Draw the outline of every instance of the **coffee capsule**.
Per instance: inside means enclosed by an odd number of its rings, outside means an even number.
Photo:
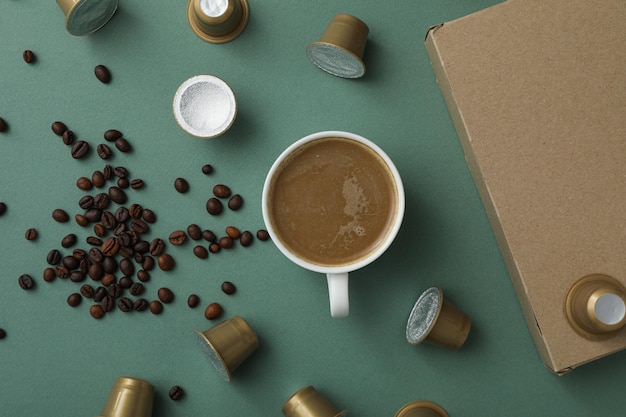
[[[458,349],[463,345],[469,334],[471,326],[471,319],[461,311],[445,300],[441,288],[432,287],[423,292],[415,304],[410,314],[406,328],[406,339],[410,344],[417,345],[424,341],[452,349]]]
[[[66,17],[65,25],[66,29],[70,34],[78,36],[86,35],[95,32],[106,24],[113,17],[118,5],[118,0],[57,0],[57,3],[64,13]]]
[[[197,340],[203,349],[220,376],[226,381],[230,381],[232,372],[254,352],[258,348],[259,344],[258,339],[255,333],[246,321],[239,315],[218,324],[203,332],[195,330]]]
[[[282,408],[283,414],[287,417],[338,417],[347,415],[347,410],[340,411],[324,397],[311,386],[306,386],[295,393],[286,401]]]
[[[249,6],[247,0],[189,0],[187,14],[189,24],[198,37],[207,42],[219,44],[228,42],[239,36],[245,28],[249,19]]]
[[[117,378],[111,390],[100,417],[150,417],[152,412],[154,393],[154,386],[147,381],[132,377],[125,376]]]
[[[237,113],[237,105],[235,96],[229,85],[219,78],[211,75],[198,75],[190,78],[180,85],[174,96],[173,105],[173,110],[175,118],[180,127],[189,134],[195,137],[205,139],[218,137],[227,131],[233,124]]]
[[[592,274],[584,277],[577,281],[569,290],[565,302],[565,313],[570,324],[577,333],[590,340],[603,340],[616,335],[626,324],[626,289],[623,284],[610,276],[599,274]]]
[[[446,411],[438,405],[432,402],[426,401],[417,401],[406,404],[396,413],[395,417],[449,417]]]
[[[333,75],[344,78],[359,78],[365,74],[366,69],[363,59],[369,28],[363,21],[351,15],[345,14],[335,15],[318,41],[309,44],[306,49],[307,55],[312,62],[323,70]]]

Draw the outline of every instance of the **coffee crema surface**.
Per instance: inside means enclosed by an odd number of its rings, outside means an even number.
[[[329,137],[314,140],[295,150],[279,167],[271,182],[271,199],[268,203],[272,225],[279,240],[292,252],[307,262],[325,266],[341,266],[355,263],[366,257],[383,244],[394,222],[398,207],[398,193],[392,173],[384,160],[367,146],[349,138]]]

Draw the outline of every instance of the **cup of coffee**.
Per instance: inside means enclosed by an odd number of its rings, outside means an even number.
[[[352,133],[339,131],[325,131],[309,135],[293,143],[279,156],[270,169],[264,184],[262,199],[262,211],[265,224],[274,243],[285,256],[298,265],[309,270],[326,274],[328,283],[331,315],[335,317],[343,317],[349,314],[348,274],[371,263],[384,253],[396,236],[403,218],[405,207],[405,197],[401,178],[394,164],[384,151],[370,140]]]

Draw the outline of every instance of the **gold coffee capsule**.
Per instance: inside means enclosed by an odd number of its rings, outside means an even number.
[[[57,3],[64,13],[66,17],[65,25],[66,29],[70,34],[78,36],[86,35],[95,32],[106,24],[113,17],[118,5],[118,0],[57,0]]]
[[[431,287],[422,293],[411,311],[406,328],[406,339],[411,344],[416,345],[424,341],[452,349],[458,349],[463,345],[469,334],[471,326],[471,319],[461,311],[445,300],[441,288]]]
[[[618,333],[626,324],[626,289],[623,284],[611,277],[600,274],[594,274],[583,277],[572,286],[568,292],[565,302],[565,313],[570,324],[578,334],[590,340],[603,340],[611,337]]]
[[[150,417],[152,412],[154,393],[154,387],[146,380],[125,376],[116,379],[100,417]]]
[[[197,340],[203,348],[209,359],[221,377],[227,381],[230,381],[232,372],[257,349],[259,345],[257,337],[255,333],[245,320],[239,316],[235,316],[218,324],[203,332],[195,330]]]
[[[347,410],[340,411],[334,406],[324,397],[320,394],[311,386],[306,386],[298,391],[290,397],[282,407],[283,414],[287,417],[338,417],[347,415]]]
[[[216,44],[229,42],[239,36],[245,28],[249,19],[249,6],[247,0],[189,0],[187,14],[189,24],[196,35],[205,41]]]
[[[313,63],[323,70],[335,76],[346,78],[359,78],[365,74],[366,68],[363,59],[369,28],[363,21],[351,15],[345,14],[339,14],[334,16],[319,40],[308,45],[306,49],[307,55]]]
[[[438,405],[432,402],[426,401],[417,401],[406,404],[396,413],[395,417],[449,417],[446,411]]]

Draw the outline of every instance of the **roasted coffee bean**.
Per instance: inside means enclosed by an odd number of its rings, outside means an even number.
[[[96,263],[92,263],[89,267],[88,274],[91,279],[95,281],[100,281],[104,275],[104,272],[102,268],[101,264]]]
[[[147,223],[155,223],[156,221],[156,215],[152,210],[148,209],[144,209],[142,212],[141,218]]]
[[[86,243],[93,246],[102,246],[103,242],[100,238],[94,236],[90,236],[86,238]]]
[[[119,178],[117,181],[117,186],[122,189],[126,189],[129,187],[130,183],[128,178]]]
[[[130,299],[126,297],[122,297],[117,301],[118,309],[124,312],[129,312],[133,310],[134,306],[133,301]]]
[[[103,271],[107,274],[112,274],[116,272],[118,268],[118,264],[113,256],[105,256],[102,262],[102,267]]]
[[[80,292],[83,297],[88,298],[93,298],[95,293],[95,292],[92,286],[88,284],[85,284],[80,287]]]
[[[88,273],[89,269],[89,268],[91,265],[91,261],[88,259],[81,259],[79,265],[79,270],[84,273]]]
[[[204,164],[202,168],[202,172],[207,175],[211,174],[213,172],[213,168],[212,165],[208,164]]]
[[[149,305],[148,301],[144,298],[137,298],[133,304],[133,307],[135,311],[144,311],[148,309]]]
[[[134,218],[136,219],[141,218],[143,212],[143,208],[140,204],[134,203],[130,205],[128,209],[130,217]]]
[[[100,249],[103,255],[108,256],[114,256],[118,251],[120,247],[120,243],[117,237],[108,237],[102,244],[101,249]]]
[[[179,177],[175,179],[174,184],[175,189],[180,193],[185,193],[189,190],[189,186],[188,182],[184,179]]]
[[[90,315],[95,319],[100,319],[104,317],[105,313],[105,312],[101,305],[97,304],[95,304],[90,307]]]
[[[111,199],[107,193],[99,193],[94,197],[93,201],[94,207],[103,210],[107,208],[110,204]]]
[[[117,236],[119,237],[121,235],[128,230],[126,230],[126,225],[123,223],[118,223],[114,229],[113,228],[113,233]]]
[[[238,228],[237,228],[233,226],[229,226],[227,227],[226,227],[225,231],[228,236],[233,239],[237,239],[240,237],[241,233]]]
[[[114,186],[113,186],[109,188],[109,195],[110,199],[116,203],[120,204],[124,204],[127,200],[127,196],[125,192],[122,188]]]
[[[61,223],[65,223],[69,220],[69,216],[65,210],[61,209],[55,209],[52,213],[52,218],[56,221]]]
[[[266,241],[269,240],[270,236],[266,229],[261,229],[257,231],[256,235],[258,239],[262,241]]]
[[[216,197],[221,198],[226,198],[230,196],[231,195],[231,191],[229,187],[223,184],[218,184],[213,187],[213,193]]]
[[[219,244],[217,243],[211,243],[208,247],[209,252],[212,253],[217,253],[219,252],[221,248]]]
[[[8,131],[8,125],[6,121],[2,118],[0,116],[0,132],[4,132]]]
[[[148,271],[144,269],[142,269],[137,272],[137,276],[138,280],[142,282],[146,282],[150,281],[151,277]]]
[[[102,214],[102,210],[98,208],[94,208],[87,210],[84,215],[85,218],[90,222],[98,222],[101,220]]]
[[[117,209],[115,213],[115,218],[119,223],[123,223],[127,221],[130,217],[129,212],[127,208],[122,206]]]
[[[67,130],[63,133],[62,138],[62,140],[65,145],[71,145],[73,144],[75,139],[75,135],[73,131],[71,130]]]
[[[79,177],[77,180],[76,184],[78,188],[84,191],[91,190],[93,186],[91,182],[91,180],[86,177]]]
[[[210,242],[214,242],[217,240],[217,236],[210,230],[204,230],[202,233],[203,238],[207,241]]]
[[[97,170],[92,173],[91,182],[94,187],[99,188],[103,187],[106,181],[103,172]]]
[[[97,79],[101,82],[105,84],[108,84],[111,80],[111,74],[109,70],[106,66],[102,65],[97,65],[94,69],[94,73]]]
[[[200,300],[199,296],[195,294],[191,294],[188,298],[187,303],[190,308],[194,308],[198,306],[200,301]]]
[[[132,262],[128,259],[124,259],[120,260],[119,265],[120,270],[124,275],[129,276],[133,275],[134,273],[134,266]]]
[[[85,280],[86,276],[83,272],[79,271],[72,271],[69,277],[72,282],[81,282]]]
[[[202,236],[202,231],[200,227],[196,224],[192,224],[187,227],[187,232],[190,238],[194,240],[199,240]]]
[[[114,175],[119,178],[127,178],[129,175],[128,169],[122,166],[118,166],[113,169]]]
[[[67,235],[62,239],[61,244],[63,248],[69,248],[75,245],[77,241],[77,237],[75,234],[71,233]]]
[[[48,267],[44,269],[43,273],[43,277],[44,281],[48,282],[52,282],[56,277],[55,269]]]
[[[177,230],[169,234],[169,242],[174,245],[181,245],[185,242],[187,237],[184,231],[182,230]]]
[[[223,312],[223,310],[222,306],[218,303],[213,303],[209,304],[205,310],[205,318],[209,320],[213,320],[219,318]]]
[[[31,276],[27,274],[24,274],[19,277],[18,282],[21,288],[25,290],[30,290],[35,287],[35,282]]]
[[[54,249],[48,253],[47,258],[47,263],[50,265],[57,265],[61,262],[62,258],[61,254],[58,250]]]
[[[161,302],[157,300],[154,300],[149,303],[149,308],[151,312],[152,313],[156,315],[161,314],[163,311],[163,306]]]
[[[95,235],[100,238],[105,236],[107,231],[103,224],[99,223],[95,225],[94,226],[93,230]]]
[[[127,276],[123,276],[125,277],[120,278],[119,283],[120,287],[124,289],[128,289],[132,286],[133,282],[131,278]]]
[[[166,287],[162,287],[157,291],[157,295],[159,299],[162,303],[168,304],[172,302],[174,298],[174,294],[173,293],[170,289]]]
[[[133,179],[129,184],[132,189],[140,189],[144,187],[144,181],[140,179]]]
[[[113,142],[117,139],[123,136],[123,135],[120,131],[113,129],[109,129],[111,130],[107,130],[104,134],[104,138],[106,141]]]
[[[109,211],[103,211],[101,217],[101,223],[102,227],[106,229],[111,230],[115,229],[118,223],[116,218],[114,214]]]
[[[246,247],[250,246],[253,242],[253,234],[249,231],[245,231],[243,232],[242,232],[239,239],[242,246]]]
[[[90,148],[89,144],[85,141],[76,141],[72,146],[71,152],[71,156],[75,159],[81,159],[87,155],[90,149]]]
[[[238,194],[236,194],[230,198],[228,202],[228,206],[231,210],[236,211],[240,209],[242,207],[243,203],[243,198]]]
[[[88,195],[84,195],[86,196],[81,197],[78,203],[79,207],[86,210],[94,206],[94,200],[93,196]]]
[[[102,307],[105,312],[109,312],[113,310],[114,306],[114,299],[110,295],[106,295],[100,302],[101,307]]]
[[[184,389],[179,386],[174,386],[170,388],[169,392],[169,396],[172,400],[177,401],[181,399],[184,395]]]
[[[34,228],[30,228],[26,230],[25,235],[25,239],[31,241],[36,239],[37,237],[37,230]]]
[[[98,155],[101,159],[105,160],[109,159],[112,155],[112,152],[109,146],[105,144],[99,144],[96,149],[96,151]]]
[[[75,220],[78,225],[82,227],[86,227],[89,223],[89,221],[85,216],[80,214],[76,214],[75,216]]]
[[[108,295],[115,299],[115,298],[119,298],[123,293],[123,289],[120,285],[116,283],[113,283],[108,286]]]
[[[70,270],[77,269],[79,265],[79,260],[72,256],[64,256],[62,260],[62,264]]]
[[[193,252],[195,256],[201,259],[206,259],[208,256],[208,250],[204,246],[198,245],[193,248]]]
[[[101,281],[100,281],[103,286],[108,287],[113,284],[116,283],[117,283],[117,279],[115,275],[112,273],[107,273],[102,277]]]
[[[121,233],[118,236],[118,240],[120,244],[120,246],[124,248],[128,248],[131,247],[132,243],[132,238],[128,231]]]
[[[71,307],[75,307],[81,304],[82,300],[82,297],[80,293],[73,293],[67,298],[67,302]]]
[[[80,260],[85,259],[87,256],[87,252],[83,249],[78,248],[73,250],[72,255],[75,259]]]
[[[229,236],[223,236],[225,237],[221,237],[218,242],[219,246],[224,249],[230,249],[234,246],[234,242],[233,239]]]
[[[236,288],[234,284],[232,282],[228,281],[224,281],[221,285],[221,290],[226,294],[231,295],[235,293],[236,292]]]
[[[62,265],[59,265],[55,267],[55,275],[59,278],[63,278],[61,279],[67,278],[70,274],[69,270],[66,266]]]
[[[134,251],[138,254],[144,254],[148,252],[149,252],[150,246],[149,242],[145,241],[146,240],[141,240],[136,243],[133,247]],[[136,262],[140,263],[144,260],[142,259]]]
[[[105,180],[106,181],[110,180],[114,175],[114,171],[113,167],[109,164],[105,164],[104,168],[102,169],[102,173]]]
[[[131,220],[131,226],[132,230],[139,234],[147,233],[149,230],[147,223],[142,220],[138,218],[135,218]]]
[[[160,269],[164,271],[168,271],[174,268],[175,264],[175,262],[172,256],[166,253],[162,253],[158,258],[157,262]]]
[[[30,64],[35,62],[36,58],[35,54],[30,50],[25,50],[23,53],[23,59],[26,63]]]
[[[138,296],[144,293],[145,288],[143,284],[139,282],[137,283],[133,283],[130,288],[129,290],[131,295],[136,296]]]
[[[153,256],[158,256],[162,254],[165,248],[165,243],[162,239],[158,238],[156,238],[151,241],[150,246],[150,254]]]
[[[206,209],[209,214],[214,215],[219,215],[223,210],[223,205],[217,198],[213,197],[209,199],[208,198],[206,205]]]
[[[104,260],[104,255],[100,249],[96,247],[89,249],[88,255],[89,259],[93,262],[96,263],[100,263]]]
[[[127,139],[126,139],[122,137],[115,140],[115,147],[121,152],[125,153],[129,152],[133,149]]]
[[[95,291],[93,297],[94,301],[98,302],[102,301],[103,298],[108,295],[108,290],[107,288],[103,286],[99,286]]]
[[[62,136],[64,132],[68,130],[67,126],[62,122],[58,121],[56,121],[52,123],[51,127],[53,132],[58,136]]]

